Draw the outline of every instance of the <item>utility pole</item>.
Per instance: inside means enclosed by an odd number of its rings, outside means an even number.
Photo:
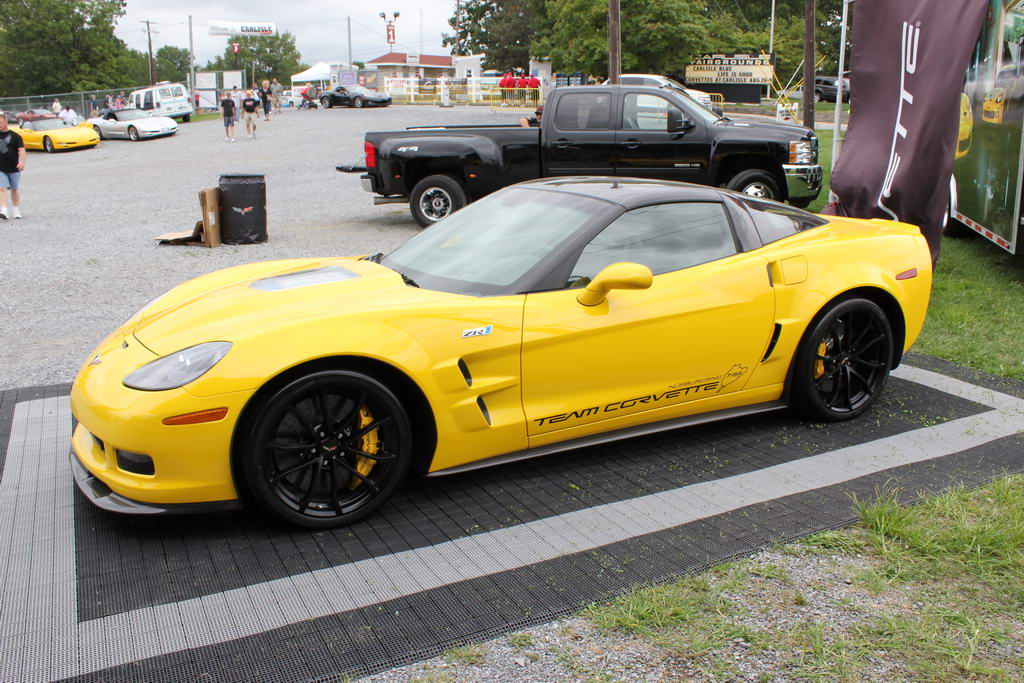
[[[773,53],[774,41],[775,24],[776,10],[776,0],[771,0],[770,32],[769,39],[769,54]]]
[[[348,63],[349,69],[353,69],[352,58],[352,51],[351,28],[351,18],[347,16],[347,25],[348,47]]]
[[[189,37],[189,76],[190,82],[189,86],[190,100],[191,104],[195,105],[195,97],[196,83],[195,64],[194,51],[193,32],[192,15],[188,15]]]
[[[804,126],[813,129],[815,105],[814,96],[814,80],[816,67],[815,50],[815,34],[816,0],[805,0],[805,24],[804,57],[803,116]]]
[[[461,0],[456,0],[455,27],[455,37],[454,54],[459,57],[462,53],[461,48],[461,37],[460,33],[461,29]]]
[[[608,21],[609,47],[608,79],[611,84],[618,84],[621,70],[621,43],[620,20],[620,0],[609,0],[609,17]]]
[[[144,23],[146,25],[146,29],[148,40],[148,59],[150,83],[152,86],[155,82],[155,73],[153,57],[152,40],[152,33],[151,24],[156,23],[149,20],[140,20],[140,23]]]

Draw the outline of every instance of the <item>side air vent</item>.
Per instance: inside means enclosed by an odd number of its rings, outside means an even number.
[[[467,386],[471,387],[473,382],[471,374],[467,365],[464,360],[460,358],[458,361],[458,366],[466,382]]]
[[[485,402],[482,396],[478,396],[477,401],[478,406],[482,414],[488,425],[491,425],[491,421],[487,407]]]
[[[771,356],[778,342],[781,332],[781,323],[775,323],[773,333],[767,349],[761,361],[763,363]]]

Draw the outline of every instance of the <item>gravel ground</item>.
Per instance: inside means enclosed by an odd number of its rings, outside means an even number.
[[[472,108],[445,109],[421,106],[395,106],[384,109],[287,111],[258,126],[257,139],[248,140],[239,126],[236,144],[225,143],[219,119],[185,124],[174,137],[137,142],[105,141],[93,149],[52,154],[30,151],[22,181],[22,221],[0,221],[0,389],[69,382],[94,345],[142,305],[180,282],[216,269],[248,262],[283,258],[343,255],[390,250],[419,231],[405,205],[374,206],[355,175],[339,174],[334,166],[361,157],[363,132],[444,123],[496,123],[516,121],[522,112]],[[166,232],[190,229],[200,217],[197,190],[217,184],[220,173],[255,172],[267,175],[269,241],[262,245],[216,247],[159,246],[152,238]]]

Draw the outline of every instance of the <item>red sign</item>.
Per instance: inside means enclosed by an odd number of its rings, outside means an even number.
[[[235,42],[235,43],[230,44],[232,45],[232,49],[234,54],[239,54],[240,50],[240,43]]]
[[[393,24],[388,23],[386,28],[387,30],[387,41],[389,44],[393,44],[396,42],[395,37],[395,29]]]

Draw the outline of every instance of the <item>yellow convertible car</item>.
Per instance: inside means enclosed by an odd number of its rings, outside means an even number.
[[[89,124],[83,124],[76,126],[68,126],[60,118],[42,118],[29,121],[24,121],[15,129],[23,139],[25,149],[43,150],[50,153],[60,150],[76,148],[88,148],[93,147],[99,143],[99,137],[95,130]]]
[[[334,527],[360,519],[384,502],[408,473],[440,475],[670,428],[792,406],[814,421],[856,418],[871,406],[923,325],[931,286],[931,254],[918,228],[897,222],[819,217],[791,207],[713,188],[664,181],[604,178],[549,178],[508,187],[458,212],[385,255],[262,262],[218,271],[179,285],[132,316],[90,354],[74,382],[70,403],[77,421],[70,460],[79,488],[100,508],[138,514],[211,510],[251,503],[290,523],[310,528]]]

